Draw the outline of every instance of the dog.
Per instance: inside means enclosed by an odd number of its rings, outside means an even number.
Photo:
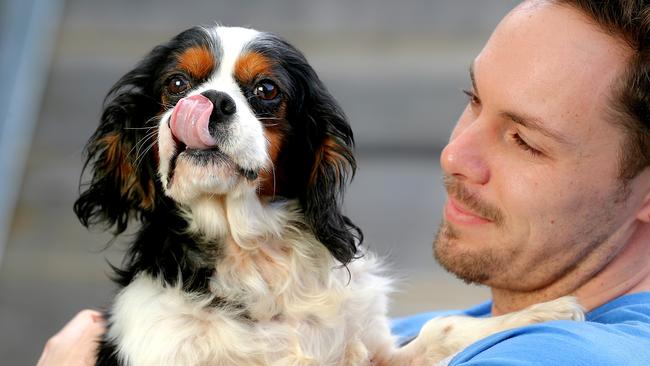
[[[431,365],[487,335],[513,327],[554,319],[580,319],[583,315],[574,299],[564,298],[501,317],[482,319],[455,317],[430,321],[418,338],[402,348],[396,347],[386,314],[391,281],[383,272],[381,261],[361,247],[362,231],[340,210],[344,188],[356,170],[353,133],[343,112],[301,52],[278,36],[244,28],[213,26],[191,28],[156,48],[113,86],[105,100],[101,123],[87,144],[84,171],[92,171],[75,204],[74,211],[85,226],[101,225],[119,235],[139,220],[138,232],[120,268],[113,267],[120,290],[107,314],[108,330],[98,347],[98,365]]]

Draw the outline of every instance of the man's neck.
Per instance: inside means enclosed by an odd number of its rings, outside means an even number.
[[[588,260],[582,262],[571,271],[554,283],[539,290],[528,292],[513,291],[506,289],[492,288],[493,305],[492,312],[494,316],[522,309],[533,304],[552,300],[559,297],[569,295],[575,296],[587,312],[623,295],[637,292],[650,291],[650,225],[637,221],[629,227],[631,234],[620,233],[622,237],[626,237],[625,243],[617,245],[614,239],[610,246],[604,246],[592,254]]]

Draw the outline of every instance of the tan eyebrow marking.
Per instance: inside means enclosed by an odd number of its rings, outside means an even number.
[[[215,60],[213,54],[206,48],[202,46],[197,46],[188,49],[179,55],[178,60],[178,66],[186,71],[193,77],[197,79],[203,79],[207,77],[213,69],[215,64]]]
[[[241,82],[252,82],[259,74],[272,75],[272,70],[273,62],[261,53],[255,52],[248,52],[239,57],[235,64],[234,75],[237,80]]]

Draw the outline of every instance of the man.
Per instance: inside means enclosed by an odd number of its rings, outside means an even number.
[[[588,312],[587,322],[554,322],[506,331],[479,341],[451,359],[449,365],[650,365],[650,284],[650,168],[650,55],[650,5],[640,0],[527,0],[505,17],[470,68],[472,87],[467,93],[470,99],[441,157],[449,199],[444,208],[444,219],[435,243],[435,256],[444,267],[465,281],[491,286],[493,301],[460,313],[478,316],[499,315],[568,294],[575,295]],[[395,332],[404,338],[413,337],[433,314],[424,314],[395,322]],[[63,341],[51,342],[50,353],[75,343],[74,337],[59,336]],[[95,327],[101,333],[101,321],[87,321],[88,328]]]
[[[565,295],[575,295],[588,312],[586,323],[556,322],[521,328],[489,337],[469,347],[451,360],[449,365],[650,365],[650,283],[650,152],[650,3],[639,0],[532,0],[522,3],[504,18],[470,68],[472,87],[468,92],[469,101],[440,157],[448,195],[442,223],[434,245],[435,256],[442,266],[466,282],[489,285],[493,301],[465,312],[475,316],[499,315]],[[414,336],[431,313],[396,322],[395,331],[404,337]]]

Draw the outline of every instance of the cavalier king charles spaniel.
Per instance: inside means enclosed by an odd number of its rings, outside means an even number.
[[[120,268],[114,268],[120,289],[108,314],[108,330],[99,345],[97,365],[164,366],[229,365],[429,365],[456,352],[476,340],[500,330],[543,320],[581,317],[581,312],[573,300],[565,298],[501,317],[482,319],[454,317],[431,321],[414,341],[400,349],[394,344],[386,314],[390,280],[382,274],[380,261],[360,248],[362,232],[341,210],[342,191],[357,167],[352,153],[353,135],[345,116],[301,52],[277,36],[248,29],[217,26],[191,28],[155,49],[113,86],[106,99],[100,125],[88,143],[86,167],[93,173],[73,208],[84,225],[100,224],[122,234],[133,221],[139,221],[138,231]]]

